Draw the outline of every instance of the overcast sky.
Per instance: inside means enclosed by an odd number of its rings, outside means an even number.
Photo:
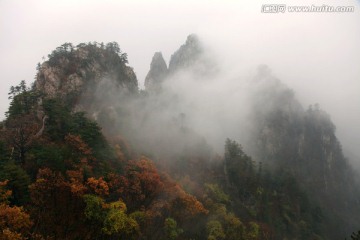
[[[156,1],[63,0],[59,1],[43,0],[0,0],[0,119],[3,119],[8,106],[7,94],[10,86],[18,84],[23,78],[29,83],[33,82],[36,72],[36,65],[54,49],[65,42],[71,42],[76,45],[81,42],[95,41],[100,42],[117,41],[124,52],[128,53],[129,65],[133,67],[137,75],[140,87],[143,87],[143,81],[149,68],[153,52],[162,51],[167,63],[172,53],[185,41],[187,34],[196,33],[219,53],[219,59],[233,68],[251,69],[258,64],[266,64],[271,68],[273,73],[295,91],[302,104],[306,106],[312,103],[317,103],[330,114],[337,127],[341,139],[345,139],[349,148],[355,151],[360,143],[360,13],[359,1],[336,0],[290,1],[269,0],[197,1],[184,0]],[[262,5],[272,3],[306,6],[316,5],[343,6],[355,6],[354,13],[292,13],[288,12],[275,14],[261,12]]]

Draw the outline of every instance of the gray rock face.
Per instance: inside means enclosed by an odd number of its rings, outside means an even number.
[[[164,80],[168,74],[168,69],[165,61],[163,57],[161,52],[156,52],[153,57],[150,65],[150,69],[145,79],[145,89],[150,93],[156,93],[160,91],[161,89],[161,84]]]
[[[65,44],[58,48],[49,55],[49,60],[44,62],[39,68],[34,86],[36,90],[44,93],[45,97],[50,98],[58,97],[67,103],[71,104],[72,109],[76,111],[87,111],[90,113],[102,107],[101,103],[106,101],[109,96],[109,91],[116,91],[119,93],[135,93],[138,89],[136,76],[132,68],[126,65],[127,61],[126,55],[121,54],[120,50],[115,51],[111,48],[111,44],[107,46],[88,43],[90,44],[81,44],[75,47],[68,48],[69,44]],[[112,86],[106,89],[102,86],[108,86],[110,81]]]
[[[171,57],[169,64],[169,73],[173,73],[181,69],[185,69],[191,66],[198,61],[200,57],[203,52],[203,49],[200,43],[199,38],[194,34],[192,34],[187,37],[186,43],[179,48]]]
[[[145,79],[145,88],[148,93],[152,94],[161,92],[163,82],[172,77],[178,74],[185,73],[195,77],[194,79],[202,79],[216,74],[218,70],[218,66],[214,60],[215,59],[212,55],[205,51],[202,43],[196,34],[192,34],[187,37],[186,42],[172,55],[169,64],[168,68],[161,53],[162,52],[156,52],[152,59],[150,70]],[[177,79],[181,79],[184,76],[181,76]]]

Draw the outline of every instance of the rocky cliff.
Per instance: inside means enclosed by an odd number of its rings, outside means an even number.
[[[215,58],[210,50],[205,48],[204,44],[197,35],[191,33],[187,38],[184,44],[172,54],[169,63],[169,68],[166,64],[161,53],[162,52],[156,52],[153,56],[149,71],[145,79],[145,88],[148,93],[160,93],[162,84],[168,79],[173,78],[177,81],[181,81],[181,79],[189,77],[193,79],[205,79],[209,77],[213,77],[219,71]]]
[[[117,43],[112,42],[105,45],[97,43],[80,44],[75,47],[69,43],[64,44],[48,55],[49,59],[40,65],[39,64],[35,84],[35,89],[45,94],[46,97],[59,97],[72,105],[75,110],[84,110],[93,112],[96,105],[109,95],[105,92],[96,91],[97,86],[106,84],[114,88],[119,92],[128,93],[134,93],[138,90],[138,85],[135,73],[131,67],[127,66],[127,55],[122,53]]]
[[[187,38],[186,42],[172,55],[169,64],[169,73],[173,73],[177,71],[186,69],[191,67],[199,61],[201,56],[203,53],[203,48],[201,43],[197,35],[193,34],[192,34],[187,37]]]
[[[150,65],[150,69],[145,79],[145,87],[146,91],[158,93],[161,89],[161,85],[165,78],[167,77],[168,73],[168,69],[164,59],[161,52],[156,52],[153,57]]]

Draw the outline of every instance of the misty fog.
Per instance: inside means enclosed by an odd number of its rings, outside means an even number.
[[[157,133],[167,133],[170,139],[175,135],[162,123],[172,120],[181,127],[187,127],[200,139],[204,137],[217,151],[221,151],[226,137],[236,139],[246,147],[246,129],[251,128],[248,118],[249,108],[252,103],[249,95],[253,80],[257,74],[259,65],[266,64],[270,70],[270,76],[277,78],[295,92],[295,96],[305,109],[311,104],[318,103],[323,110],[328,112],[337,128],[337,133],[347,156],[354,158],[360,155],[357,145],[360,141],[360,70],[358,66],[360,62],[360,18],[358,1],[291,1],[293,5],[317,4],[346,5],[355,6],[355,13],[290,13],[268,14],[261,13],[262,1],[235,2],[203,1],[192,3],[188,1],[124,2],[107,1],[103,3],[92,1],[84,7],[81,3],[46,1],[4,1],[0,3],[1,33],[0,46],[2,54],[0,58],[2,85],[0,93],[2,97],[0,109],[2,115],[8,107],[7,93],[9,88],[23,79],[30,83],[35,75],[37,62],[43,62],[42,58],[64,42],[115,41],[119,42],[121,49],[129,55],[129,66],[134,67],[139,83],[139,88],[144,88],[144,80],[149,68],[152,56],[156,52],[161,51],[168,66],[172,54],[184,43],[188,34],[193,33],[198,34],[210,58],[217,65],[214,74],[202,76],[191,71],[180,72],[170,77],[164,84],[163,88],[168,96],[158,96],[157,103],[165,104],[166,114],[161,116],[154,111],[148,114],[148,125],[154,126],[151,122],[158,122],[159,129],[151,129]],[[172,102],[166,102],[169,97],[176,99]],[[139,108],[142,103],[135,102],[135,106]],[[94,16],[95,9],[101,17]],[[132,111],[136,114],[146,114],[142,112]],[[143,125],[134,123],[134,127]]]

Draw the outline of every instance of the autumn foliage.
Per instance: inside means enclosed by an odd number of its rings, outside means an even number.
[[[24,240],[28,238],[31,234],[31,227],[34,225],[30,218],[29,214],[24,211],[23,207],[10,206],[8,200],[11,196],[11,191],[6,189],[6,184],[7,186],[8,181],[0,182],[0,239],[9,240]]]

